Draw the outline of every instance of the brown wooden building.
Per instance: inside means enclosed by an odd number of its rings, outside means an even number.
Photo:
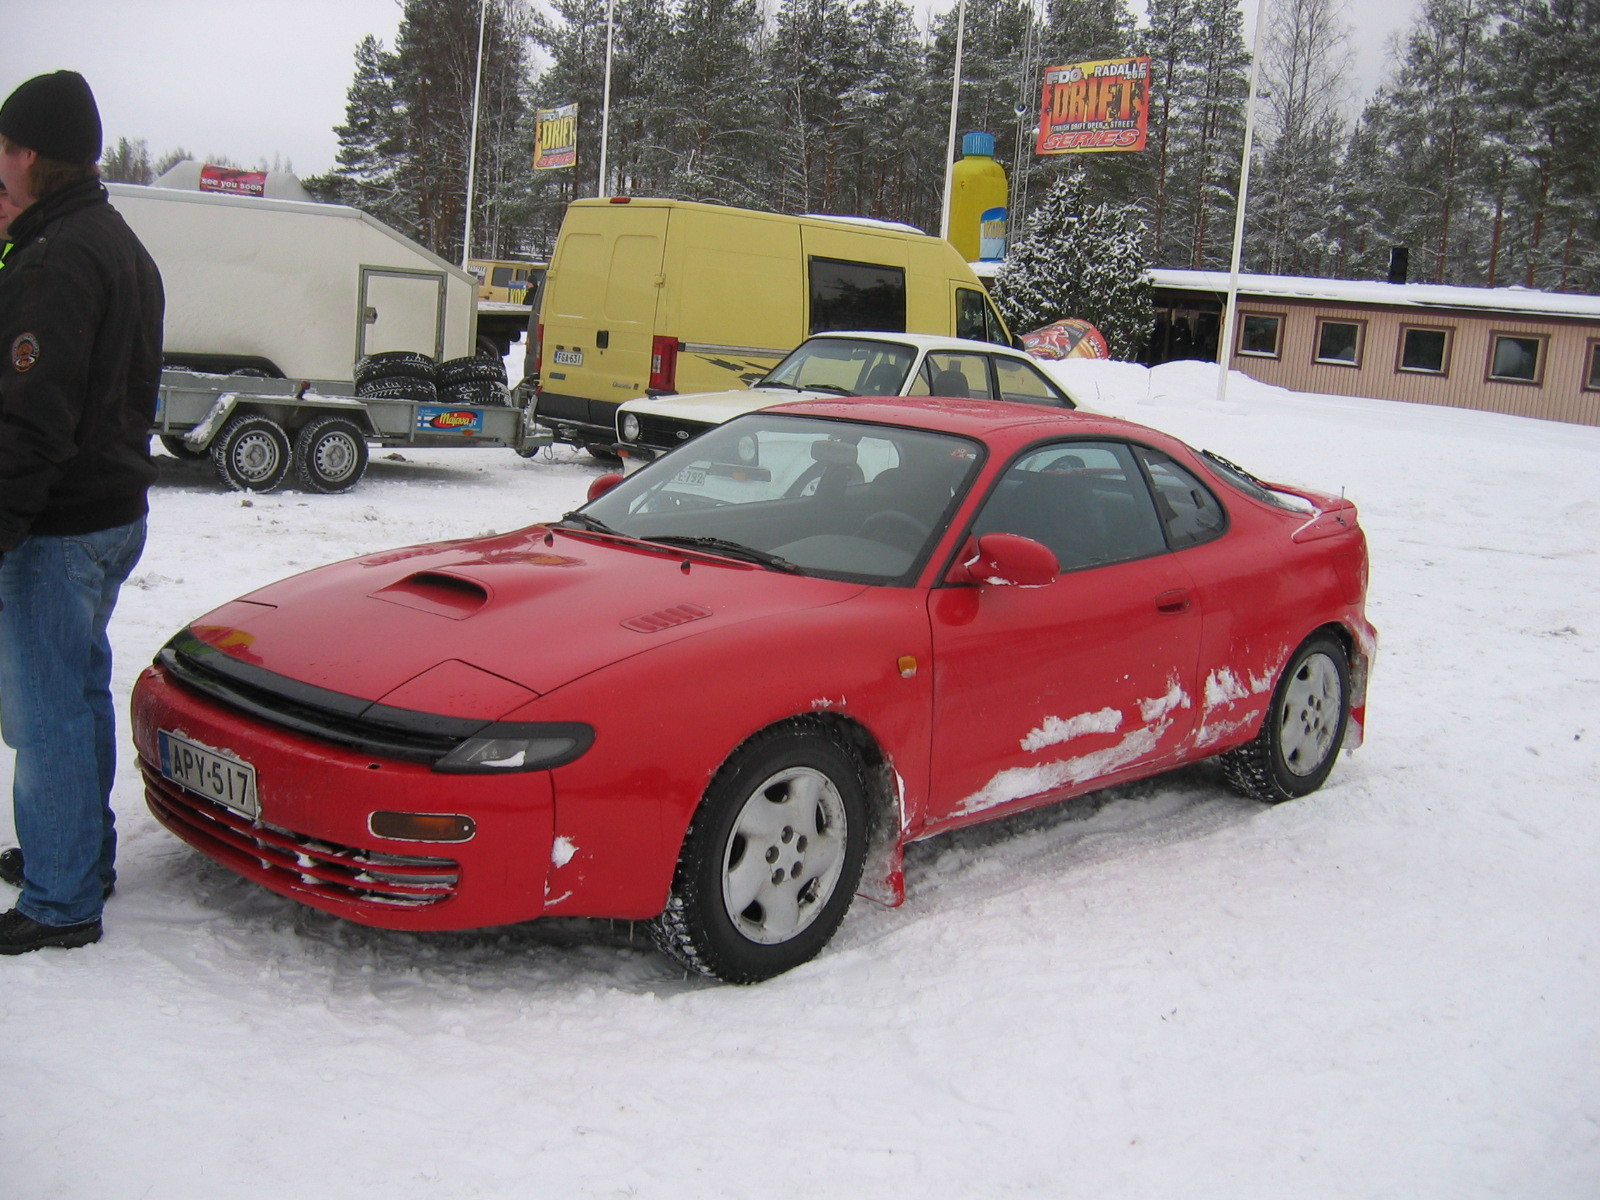
[[[1478,288],[1242,275],[1230,366],[1258,380],[1298,391],[1362,396],[1476,409],[1600,426],[1600,298],[1513,288]],[[1228,279],[1227,273],[1153,269],[1157,322],[1147,359],[1152,364],[1188,357],[1215,361]]]

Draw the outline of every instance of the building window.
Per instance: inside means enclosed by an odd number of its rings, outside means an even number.
[[[1588,391],[1600,391],[1600,339],[1590,339],[1587,349],[1586,368],[1583,387]]]
[[[1452,330],[1441,328],[1413,327],[1402,327],[1399,371],[1447,375],[1452,335]]]
[[[1491,348],[1488,377],[1492,381],[1538,384],[1542,377],[1544,337],[1532,335],[1494,334],[1491,338]]]
[[[1318,323],[1316,362],[1336,365],[1359,366],[1364,322],[1322,319]]]
[[[1278,315],[1256,314],[1243,314],[1237,352],[1243,356],[1280,357],[1279,343],[1283,318]]]

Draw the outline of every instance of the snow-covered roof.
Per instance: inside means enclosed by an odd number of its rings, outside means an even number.
[[[925,231],[916,226],[901,222],[849,215],[814,213],[803,214],[804,219],[832,221],[926,236]]]
[[[1407,284],[1240,273],[1239,290],[1242,295],[1278,297],[1336,303],[1477,310],[1600,319],[1600,296],[1554,293],[1521,287],[1488,288],[1412,283]],[[1155,287],[1226,294],[1229,282],[1228,272],[1154,268],[1147,273]],[[992,280],[1002,263],[990,261],[969,264],[979,279]]]
[[[1600,296],[1554,293],[1519,287],[1487,288],[1414,283],[1396,284],[1381,282],[1243,274],[1239,276],[1240,294],[1341,303],[1482,310],[1593,318],[1600,318]],[[1156,268],[1148,272],[1155,287],[1227,293],[1229,277],[1227,272]]]

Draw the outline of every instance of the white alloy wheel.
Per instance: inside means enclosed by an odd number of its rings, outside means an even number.
[[[734,821],[723,853],[722,896],[726,913],[738,931],[753,942],[770,945],[785,942],[810,926],[834,895],[845,863],[846,813],[839,791],[825,773],[800,765],[778,771],[752,792]]]
[[[1277,713],[1280,750],[1284,766],[1298,777],[1311,776],[1322,768],[1337,748],[1335,740],[1342,731],[1344,707],[1343,683],[1340,670],[1327,653],[1309,654],[1285,684]]]

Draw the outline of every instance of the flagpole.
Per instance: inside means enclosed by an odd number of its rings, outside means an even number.
[[[954,62],[943,198],[939,236],[948,239],[952,199],[954,157],[956,144],[963,49],[965,0],[958,0],[958,20]]]
[[[614,19],[614,0],[607,0],[606,15],[606,45],[602,111],[602,122],[597,193],[598,198],[607,198],[609,194],[607,176],[609,118],[612,75]]]
[[[1233,234],[1228,291],[1218,349],[1219,371],[1216,397],[1219,403],[1225,402],[1237,314],[1237,299],[1252,152],[1256,104],[1258,93],[1262,16],[1268,0],[1257,0],[1251,47],[1251,62],[1243,147]]]
[[[477,48],[477,56],[467,174],[466,211],[461,267],[467,269],[471,254],[473,215],[475,196],[475,164],[478,136],[486,18],[488,0],[480,0],[480,23]]]

